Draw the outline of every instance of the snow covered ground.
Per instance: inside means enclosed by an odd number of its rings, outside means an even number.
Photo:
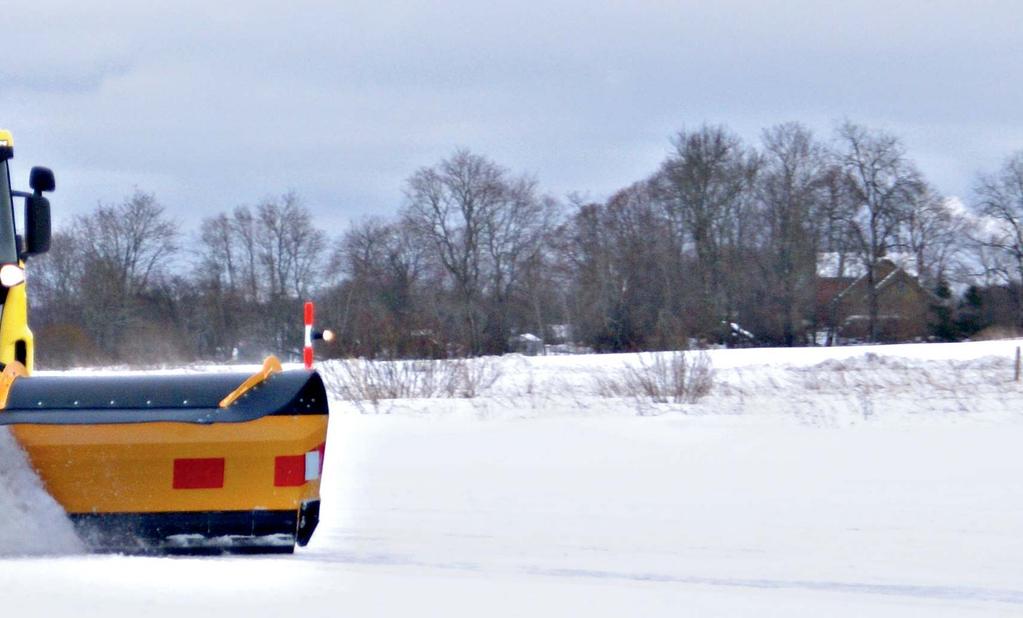
[[[1023,387],[1013,381],[1014,341],[960,344],[788,350],[731,350],[710,352],[716,370],[714,392],[697,404],[660,404],[597,395],[597,384],[639,359],[631,355],[533,358],[508,357],[493,361],[495,380],[476,400],[429,399],[380,402],[359,415],[352,403],[334,402],[324,475],[324,519],[310,546],[290,557],[154,558],[79,555],[12,557],[45,549],[16,541],[28,509],[44,502],[19,464],[6,435],[0,436],[0,552],[0,614],[63,616],[380,615],[517,616],[527,615],[902,616],[1023,615]]]

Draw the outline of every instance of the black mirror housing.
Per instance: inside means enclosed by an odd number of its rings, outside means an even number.
[[[25,198],[25,247],[24,256],[37,255],[47,252],[50,248],[51,230],[50,204],[47,198],[37,194]]]
[[[30,186],[37,196],[41,195],[44,192],[51,192],[55,190],[55,176],[51,169],[44,167],[36,166],[31,169],[29,182]]]

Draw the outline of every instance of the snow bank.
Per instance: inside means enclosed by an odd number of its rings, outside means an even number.
[[[488,371],[496,377],[474,398],[395,399],[357,405],[339,401],[332,409],[333,413],[354,412],[481,419],[591,417],[673,414],[787,416],[811,425],[856,425],[868,419],[874,423],[905,423],[912,419],[942,423],[971,419],[995,422],[1020,417],[1023,384],[1014,382],[1014,361],[1017,339],[985,342],[782,349],[774,348],[713,350],[706,353],[714,369],[712,393],[695,403],[665,404],[623,394],[619,398],[602,393],[601,383],[621,376],[626,369],[652,365],[653,355],[624,354],[534,357],[511,355],[469,361],[490,364]],[[328,380],[337,360],[320,364]]]
[[[24,452],[10,434],[6,427],[0,427],[0,556],[68,554],[82,552],[82,546],[63,510],[44,490],[38,478],[29,465]]]

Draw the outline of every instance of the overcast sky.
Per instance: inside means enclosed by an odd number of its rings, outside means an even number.
[[[48,164],[57,171],[58,193],[52,198],[58,223],[101,202],[118,201],[137,187],[154,193],[188,229],[209,214],[294,188],[332,233],[364,214],[393,215],[401,205],[404,178],[464,146],[511,169],[532,174],[555,196],[577,191],[598,199],[653,172],[667,153],[671,133],[707,122],[726,124],[752,142],[766,125],[798,119],[826,137],[841,118],[896,132],[929,179],[944,193],[966,198],[976,171],[995,169],[1010,152],[1023,148],[1023,4],[1017,0],[840,2],[808,1],[607,2],[579,1],[518,2],[256,1],[225,3],[202,1],[88,3],[37,1],[2,4],[5,42],[0,60],[0,125],[15,132],[15,184],[25,186],[30,164]]]

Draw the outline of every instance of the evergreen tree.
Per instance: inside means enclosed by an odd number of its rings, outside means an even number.
[[[955,320],[951,303],[952,293],[947,281],[942,276],[937,282],[934,293],[938,300],[932,306],[934,320],[930,325],[932,337],[940,341],[956,341],[960,335],[958,326]]]

